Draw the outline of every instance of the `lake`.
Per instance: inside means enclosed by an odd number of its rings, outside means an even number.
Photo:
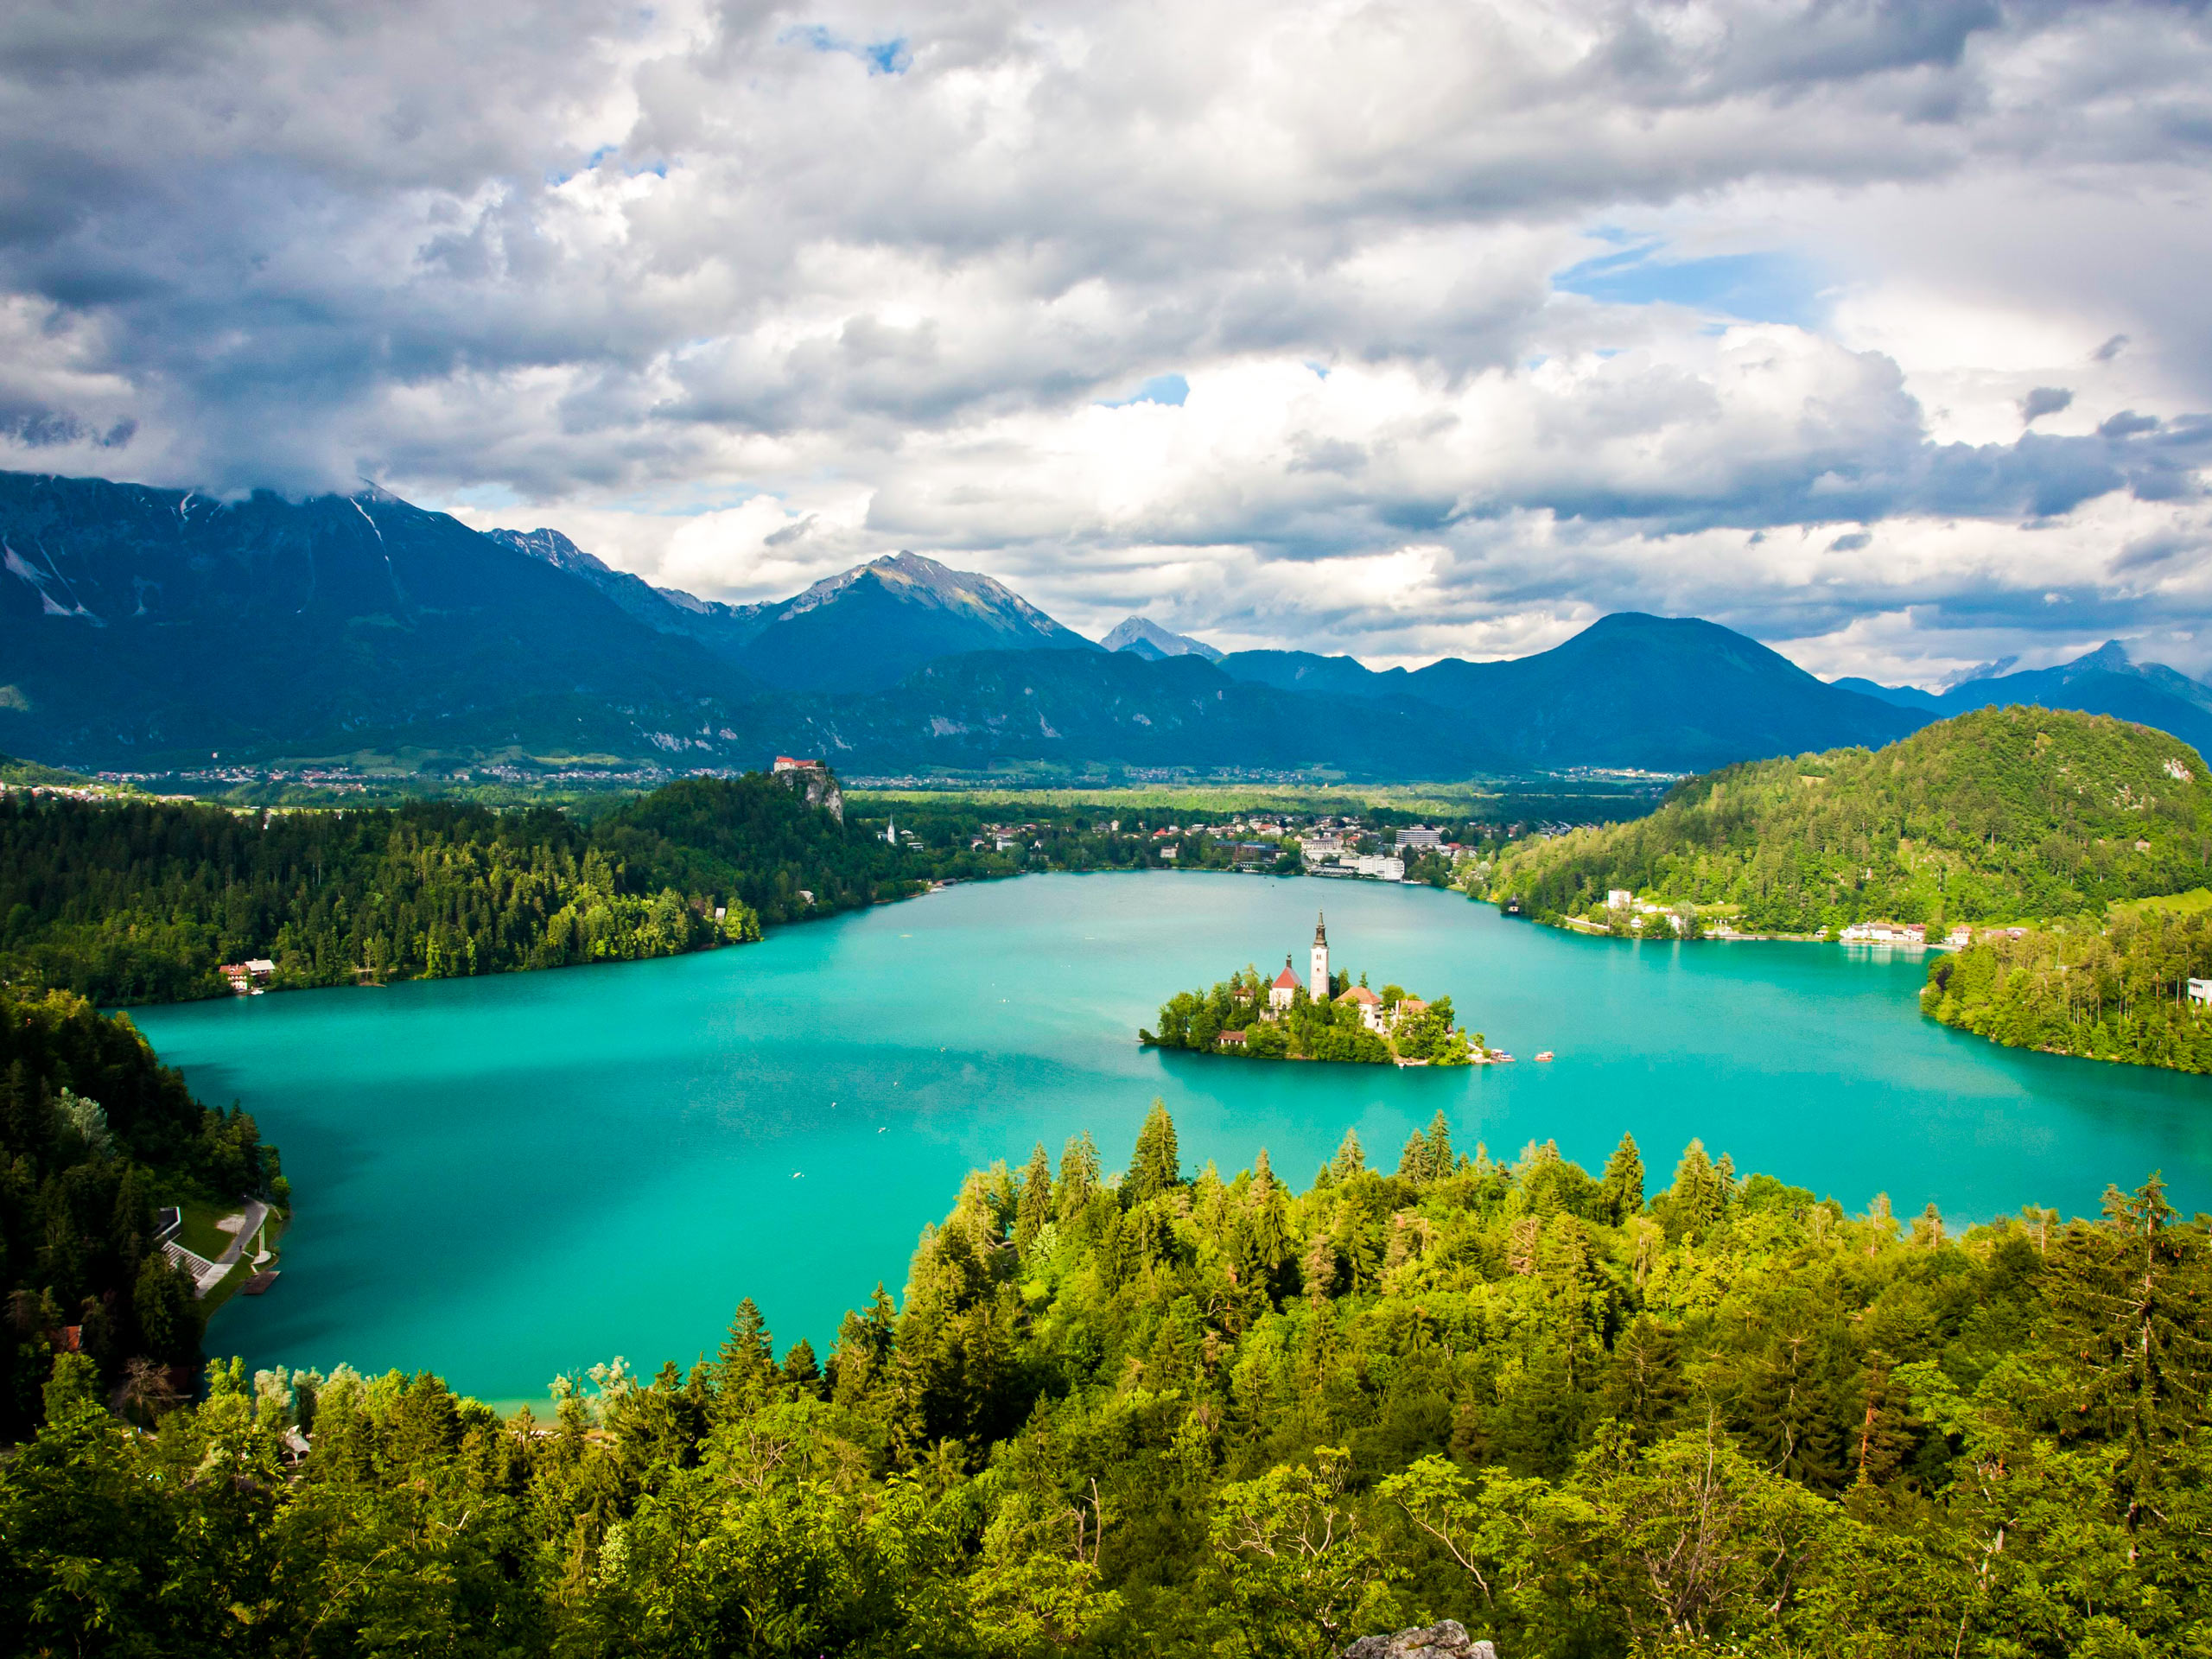
[[[804,1334],[824,1353],[840,1316],[882,1281],[898,1294],[919,1227],[949,1211],[966,1170],[1090,1129],[1110,1170],[1123,1166],[1151,1100],[1167,1100],[1187,1166],[1244,1167],[1261,1146],[1301,1185],[1354,1127],[1375,1164],[1392,1169],[1408,1133],[1445,1110],[1458,1147],[1506,1156],[1544,1137],[1593,1171],[1630,1130],[1657,1190],[1688,1140],[1861,1210],[1878,1191],[1907,1218],[1933,1200],[1955,1224],[2037,1203],[2093,1215],[2103,1186],[2162,1168],[2181,1209],[2212,1208],[2212,1080],[2003,1050],[1921,1018],[1917,955],[1789,944],[1624,944],[1542,930],[1451,893],[1374,884],[1169,873],[1039,876],[958,888],[773,934],[765,944],[659,962],[137,1009],[132,1018],[207,1102],[241,1101],[282,1151],[298,1210],[276,1287],[220,1312],[207,1345],[250,1363],[437,1370],[458,1389],[498,1401],[542,1400],[550,1378],[620,1354],[637,1370],[713,1353],[739,1298],[753,1296],[782,1344]],[[1326,906],[1334,965],[1453,1001],[1463,1024],[1521,1057],[1516,1065],[1443,1071],[1236,1061],[1140,1049],[1134,1036],[1170,993],[1293,954],[1302,976],[1317,905]]]

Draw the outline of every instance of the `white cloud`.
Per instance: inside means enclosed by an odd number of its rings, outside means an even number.
[[[2190,7],[1805,0],[1560,0],[1512,5],[1413,0],[1198,7],[681,4],[624,13],[556,4],[159,7],[18,7],[0,35],[0,463],[221,487],[332,487],[363,474],[479,523],[552,524],[617,564],[715,597],[760,598],[902,544],[993,571],[1074,624],[1099,629],[1138,607],[1223,643],[1353,649],[1380,661],[1527,650],[1618,607],[1702,613],[1751,630],[1826,669],[1927,674],[2123,632],[2201,666],[2212,601],[2201,582],[2212,341],[2203,325],[2212,28]],[[1553,276],[1611,248],[1643,249],[1590,298],[1554,290]],[[1188,382],[1184,403],[1104,405],[1166,374]],[[2021,443],[2024,400],[2044,387],[2073,394]]]

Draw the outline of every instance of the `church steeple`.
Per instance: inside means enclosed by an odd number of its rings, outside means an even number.
[[[1326,1001],[1330,995],[1329,950],[1326,938],[1325,915],[1317,911],[1317,926],[1311,954],[1311,968],[1308,988],[1310,995],[1315,1001]]]

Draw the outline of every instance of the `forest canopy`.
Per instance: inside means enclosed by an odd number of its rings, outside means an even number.
[[[839,819],[772,777],[755,774],[676,781],[588,822],[551,807],[511,811],[436,801],[361,810],[244,810],[183,802],[95,803],[11,792],[0,800],[0,976],[11,984],[62,988],[111,1006],[219,995],[227,988],[217,966],[257,957],[275,962],[276,986],[350,984],[358,978],[443,977],[653,957],[759,938],[761,925],[844,910],[916,892],[932,872],[927,857]]]
[[[1738,765],[1684,781],[1649,818],[1523,843],[1507,853],[1491,884],[1494,896],[1542,919],[1583,913],[1620,888],[1668,904],[1726,907],[1751,931],[1810,934],[1869,918],[1939,925],[2101,913],[2107,903],[2202,887],[2212,872],[2212,782],[2197,752],[2167,734],[2105,716],[2013,705],[1981,710],[1931,725],[1878,751],[1851,748]]]
[[[1386,1170],[1352,1136],[1301,1192],[1258,1156],[1235,1175],[1185,1169],[1171,1119],[1155,1106],[1127,1172],[1109,1178],[1088,1136],[970,1176],[944,1221],[925,1230],[898,1303],[879,1288],[821,1355],[804,1338],[779,1350],[753,1304],[742,1301],[717,1357],[644,1376],[614,1362],[560,1385],[554,1421],[504,1421],[435,1378],[210,1370],[207,1398],[138,1431],[106,1409],[78,1356],[56,1361],[39,1435],[0,1471],[0,1620],[30,1651],[84,1653],[1325,1656],[1363,1635],[1454,1617],[1512,1659],[1669,1655],[2196,1655],[2212,1640],[2212,1259],[2203,1224],[2178,1220],[2155,1176],[2080,1222],[2040,1210],[1959,1231],[1930,1207],[1905,1221],[1880,1197],[1861,1212],[1689,1147],[1656,1193],[1630,1139],[1596,1175],[1534,1143],[1509,1161],[1459,1149],[1441,1114]]]

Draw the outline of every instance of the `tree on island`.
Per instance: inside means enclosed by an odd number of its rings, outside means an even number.
[[[1453,1029],[1454,1013],[1449,997],[1441,997],[1408,1014],[1402,1006],[1408,1000],[1402,987],[1388,986],[1380,1001],[1396,1015],[1387,1035],[1369,1028],[1360,1004],[1332,999],[1314,1000],[1302,985],[1291,989],[1287,1007],[1270,1007],[1268,985],[1249,969],[1205,990],[1177,992],[1159,1011],[1157,1031],[1141,1028],[1139,1039],[1151,1046],[1264,1058],[1384,1064],[1401,1059],[1433,1065],[1464,1065],[1472,1060],[1472,1051],[1465,1035]],[[1338,994],[1352,984],[1348,971],[1332,976]],[[1221,1039],[1229,1032],[1241,1034],[1237,1044],[1224,1046]]]

